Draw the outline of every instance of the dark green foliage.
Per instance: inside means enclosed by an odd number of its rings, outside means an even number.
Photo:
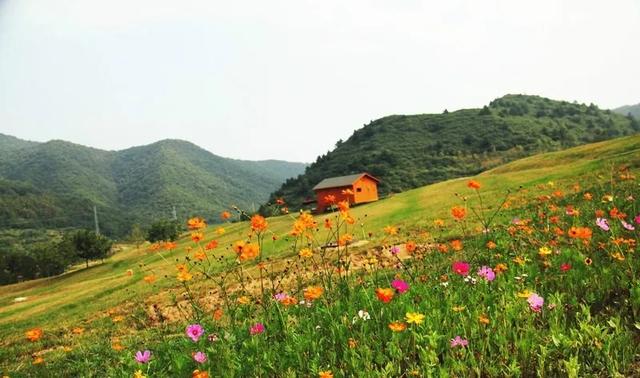
[[[276,198],[283,197],[291,208],[297,209],[305,198],[314,198],[312,187],[326,177],[346,175],[366,171],[382,180],[379,189],[382,195],[406,190],[447,179],[472,175],[516,159],[542,152],[551,151],[632,134],[638,131],[631,119],[614,113],[602,111],[594,105],[586,105],[552,100],[536,96],[508,95],[493,101],[481,109],[470,109],[440,114],[404,115],[394,115],[379,119],[354,132],[348,140],[338,144],[334,150],[320,157],[306,169],[304,174],[287,180],[280,189],[271,195],[270,202],[274,202]],[[270,214],[266,206],[261,209],[264,214]]]
[[[108,235],[122,237],[128,235],[134,222],[145,226],[152,219],[169,216],[174,206],[180,219],[195,215],[206,216],[215,221],[220,211],[233,205],[248,209],[267,200],[270,192],[274,190],[286,179],[302,172],[304,164],[271,160],[265,161],[245,161],[223,158],[212,154],[190,143],[177,140],[168,140],[116,152],[99,150],[61,141],[38,143],[24,141],[0,134],[0,228],[93,228],[93,205],[97,206],[101,231]]]
[[[147,240],[151,242],[164,241],[175,241],[179,237],[181,229],[180,225],[177,221],[169,220],[160,220],[151,224],[147,237]]]
[[[80,230],[71,235],[70,246],[78,258],[83,259],[86,263],[87,268],[89,261],[93,260],[104,259],[110,254],[113,242],[104,236],[97,234],[93,231],[87,230]]]

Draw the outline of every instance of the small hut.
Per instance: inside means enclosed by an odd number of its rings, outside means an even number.
[[[333,204],[342,201],[347,201],[351,204],[357,204],[378,201],[378,195],[377,186],[380,181],[373,176],[367,173],[360,173],[352,175],[328,178],[324,179],[313,188],[317,199],[317,212],[321,213]]]

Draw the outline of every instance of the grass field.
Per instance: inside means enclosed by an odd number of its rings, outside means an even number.
[[[95,346],[96,340],[107,338],[107,350],[114,337],[128,339],[131,345],[155,338],[164,338],[175,333],[185,322],[155,327],[140,326],[136,317],[145,317],[139,310],[154,303],[170,306],[172,296],[184,289],[175,279],[176,264],[189,255],[194,244],[188,235],[180,239],[175,249],[158,253],[149,250],[148,244],[139,249],[129,245],[120,245],[116,254],[102,263],[94,263],[87,270],[81,266],[60,276],[0,287],[0,371],[13,376],[41,374],[55,376],[54,371],[38,370],[48,365],[52,367],[70,366],[69,355],[82,350],[86,362],[80,363],[89,375],[96,375],[101,363],[92,364],[91,359],[122,364],[122,370],[112,370],[113,375],[131,376],[134,372],[120,373],[132,366],[128,358],[112,350],[106,351]],[[475,202],[474,194],[466,187],[470,178],[482,183],[483,206],[490,211],[496,209],[510,190],[512,194],[508,202],[515,208],[528,206],[531,199],[536,197],[540,186],[567,188],[578,182],[594,192],[609,192],[622,166],[636,173],[640,167],[640,136],[633,136],[523,159],[483,173],[475,177],[452,180],[397,194],[374,203],[353,208],[350,212],[356,221],[351,231],[355,240],[365,240],[369,243],[354,248],[354,253],[369,256],[369,251],[394,243],[404,243],[409,238],[416,238],[426,230],[432,231],[435,219],[450,219],[450,207],[463,203],[463,195]],[[290,227],[297,214],[268,218],[269,226],[263,249],[263,257],[283,263],[297,255],[299,248],[291,248]],[[208,226],[204,231],[204,243],[216,239],[219,243],[218,256],[234,256],[231,245],[247,236],[248,222],[239,222]],[[34,351],[33,345],[24,341],[25,330],[41,327],[51,338],[38,345],[41,351]],[[413,371],[417,367],[409,362],[399,370],[386,370],[381,361],[376,367],[376,376],[395,376],[401,372]],[[458,228],[446,226],[438,236],[442,240],[470,237]],[[114,313],[132,316],[131,325],[124,328],[112,322]],[[41,367],[33,366],[33,353],[43,351],[47,362]],[[392,224],[400,230],[399,235],[391,238],[381,230]],[[478,368],[470,375],[488,373],[487,366],[479,362],[468,362]],[[303,365],[302,375],[319,372],[321,366]],[[463,374],[460,366],[453,363],[446,366],[453,375]],[[151,272],[159,279],[152,285],[144,282],[143,277]],[[264,367],[263,370],[251,370],[251,374],[270,376],[274,371]],[[77,326],[85,329],[80,336],[68,337]],[[568,376],[575,361],[567,359],[565,372]],[[228,265],[214,264],[211,271],[218,273]],[[247,262],[247,271],[255,277],[256,268]],[[359,293],[354,296],[353,302],[369,300]],[[503,375],[506,370],[490,370],[489,375]],[[520,372],[529,375],[531,367],[524,366]],[[334,214],[316,218],[319,224]],[[416,355],[415,359],[423,361],[431,357]],[[210,288],[199,284],[198,293]],[[165,372],[182,371],[181,365]],[[352,368],[369,368],[353,362]],[[58,350],[67,345],[72,352]],[[478,223],[471,223],[468,229],[473,230]],[[633,361],[633,356],[628,356],[623,362]],[[505,220],[511,213],[505,213],[500,220]],[[15,302],[19,297],[26,297],[25,301]],[[225,229],[223,235],[218,231],[219,226]],[[619,366],[616,371],[624,371],[625,366]],[[376,359],[374,350],[369,358]],[[640,194],[636,180],[635,191]],[[513,375],[520,371],[514,367]],[[443,303],[450,299],[440,298]],[[105,355],[97,357],[91,353]]]

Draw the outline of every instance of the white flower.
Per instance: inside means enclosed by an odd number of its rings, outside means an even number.
[[[361,310],[358,311],[358,316],[363,320],[370,320],[370,315],[367,311]]]
[[[449,283],[447,280],[446,282],[441,282],[440,285],[444,286],[442,287],[446,287],[450,284]]]

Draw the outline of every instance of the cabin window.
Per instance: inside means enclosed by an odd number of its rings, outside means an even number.
[[[356,188],[356,192],[362,192],[362,188],[358,187],[360,188]]]

